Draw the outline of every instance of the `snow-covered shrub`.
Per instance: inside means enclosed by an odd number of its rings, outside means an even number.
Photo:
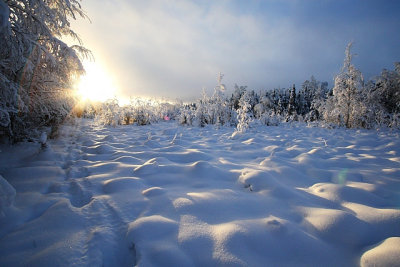
[[[118,99],[112,99],[98,105],[93,105],[93,113],[98,123],[104,125],[127,125],[132,124],[139,125],[146,125],[164,120],[175,120],[177,117],[180,110],[180,104],[174,103],[160,103],[159,101],[137,98],[132,98],[129,104],[121,107],[118,103]]]
[[[234,113],[232,113],[232,108],[229,102],[224,93],[226,89],[225,85],[222,82],[223,74],[219,73],[217,80],[218,84],[214,89],[213,95],[209,99],[203,92],[203,101],[202,103],[204,112],[203,113],[204,117],[208,124],[223,125],[231,125],[233,120]]]
[[[146,125],[157,122],[161,119],[159,115],[157,115],[157,109],[156,107],[160,104],[156,101],[148,100],[137,98],[133,99],[131,99],[131,106],[132,110],[133,122],[137,125]]]
[[[188,124],[203,127],[207,124],[220,125],[236,125],[236,114],[229,102],[224,93],[225,89],[225,85],[222,82],[223,74],[219,73],[217,80],[219,84],[214,88],[214,92],[212,96],[208,97],[203,88],[202,98],[195,103],[188,105],[182,106],[180,113],[180,124]]]
[[[137,125],[141,126],[150,124],[152,119],[151,112],[148,112],[150,111],[144,109],[138,108],[134,114],[133,120]]]
[[[121,108],[122,122],[124,125],[128,125],[133,123],[133,113],[132,109],[126,106]]]
[[[79,118],[89,118],[93,119],[99,111],[100,109],[101,103],[94,103],[90,101],[84,101],[76,99],[75,104],[71,112],[72,115]]]
[[[180,111],[179,122],[182,125],[193,125],[193,124],[195,121],[195,111],[193,105],[184,105],[181,109]]]
[[[121,108],[119,107],[117,99],[111,99],[104,102],[101,106],[100,111],[97,117],[96,118],[98,122],[99,123],[103,125],[109,125],[114,126],[121,125],[123,120],[122,115]]]
[[[263,103],[259,103],[255,105],[254,110],[254,116],[256,119],[260,119],[263,115],[263,114],[267,112],[265,105]]]
[[[179,113],[180,108],[182,104],[181,103],[167,102],[158,101],[154,108],[154,113],[157,120],[176,120]]]
[[[269,110],[262,113],[262,114],[259,119],[261,123],[267,126],[278,126],[282,120],[281,116],[277,114],[275,114],[273,110]]]

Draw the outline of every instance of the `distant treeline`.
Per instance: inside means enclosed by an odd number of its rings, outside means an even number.
[[[237,127],[237,131],[245,131],[254,123],[270,125],[297,121],[311,123],[322,126],[372,129],[385,127],[400,128],[400,63],[395,63],[395,70],[384,70],[372,80],[365,82],[362,73],[352,64],[351,43],[346,47],[344,63],[341,71],[335,78],[333,87],[329,88],[327,82],[319,82],[313,75],[298,88],[294,85],[290,88],[258,91],[250,90],[245,86],[235,85],[233,94],[225,95],[226,88],[222,81],[223,75],[219,74],[213,95],[209,96],[203,91],[202,97],[195,102],[187,104],[175,104],[157,103],[153,101],[136,100],[130,105],[123,107],[119,107],[115,99],[96,107],[84,108],[82,112],[83,116],[98,118],[101,123],[114,125],[121,124],[131,124],[144,125],[166,119],[177,121],[181,124],[202,127],[206,125],[225,125]]]
[[[11,0],[0,2],[0,141],[9,140],[13,142],[25,140],[34,140],[45,131],[50,135],[57,132],[57,128],[66,118],[76,116],[93,117],[105,124],[134,124],[143,125],[164,120],[175,120],[182,124],[204,126],[208,124],[236,126],[239,131],[244,131],[254,123],[261,123],[267,125],[276,125],[283,122],[301,121],[334,126],[370,128],[389,127],[396,128],[400,127],[400,63],[395,63],[395,70],[384,70],[372,80],[365,82],[361,72],[352,64],[351,43],[347,46],[342,71],[336,76],[333,88],[328,88],[328,84],[312,77],[296,88],[267,90],[256,92],[244,86],[235,86],[233,95],[226,95],[225,87],[222,83],[223,74],[218,76],[218,82],[213,95],[208,97],[204,92],[199,101],[189,104],[172,104],[134,99],[130,106],[120,107],[114,99],[98,105],[77,106],[78,100],[72,93],[73,84],[78,76],[84,73],[80,58],[90,55],[90,51],[79,45],[69,46],[61,40],[61,36],[70,36],[80,42],[78,36],[70,27],[70,20],[79,16],[86,17],[78,0],[57,0],[52,2],[36,0],[27,1]]]
[[[328,88],[328,83],[317,81],[313,76],[302,84],[300,88],[292,87],[288,89],[282,89],[266,90],[259,92],[248,90],[246,86],[235,86],[234,93],[227,98],[223,92],[225,87],[221,82],[221,74],[213,96],[208,98],[203,92],[203,97],[196,102],[185,106],[181,109],[179,121],[184,124],[203,126],[207,124],[236,125],[242,131],[249,127],[252,121],[256,120],[266,125],[276,125],[282,122],[300,121],[307,122],[317,122],[332,126],[341,126],[349,128],[366,128],[393,127],[398,128],[400,124],[400,63],[395,63],[395,70],[384,69],[381,74],[365,83],[362,73],[352,64],[351,43],[346,47],[344,63],[340,73],[335,78],[333,88]]]

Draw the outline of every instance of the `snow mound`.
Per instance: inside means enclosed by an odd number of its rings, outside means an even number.
[[[120,178],[110,179],[105,181],[103,184],[103,189],[104,193],[109,194],[118,193],[123,191],[128,190],[136,189],[140,184],[141,183],[139,178],[131,177],[122,177]]]
[[[364,267],[375,266],[398,266],[400,262],[400,237],[392,237],[387,239],[386,239],[381,243],[369,250],[365,252],[362,256],[360,261],[360,265]]]
[[[322,198],[324,198],[334,202],[347,202],[362,203],[366,204],[370,206],[379,206],[384,204],[385,200],[376,195],[361,188],[357,188],[352,186],[347,186],[338,184],[326,183],[318,183],[310,187],[309,192]]]
[[[142,194],[147,197],[152,197],[159,196],[165,193],[165,189],[164,191],[161,187],[152,187],[142,191]]]
[[[371,229],[369,225],[352,214],[348,212],[340,210],[315,208],[307,208],[305,218],[306,225],[309,225],[309,229],[314,235],[319,236],[326,241],[352,247],[364,245],[366,241],[365,238]]]
[[[47,140],[47,149],[40,149],[40,144],[28,144],[0,148],[0,191],[1,211],[5,211],[6,217],[0,217],[0,266],[55,265],[98,266],[353,266],[359,263],[363,266],[391,266],[399,264],[400,209],[398,209],[400,196],[400,140],[397,133],[338,129],[332,130],[302,126],[254,127],[232,137],[233,128],[193,127],[179,128],[171,122],[142,126],[100,127],[87,120],[78,120],[75,126],[63,126],[59,140]]]

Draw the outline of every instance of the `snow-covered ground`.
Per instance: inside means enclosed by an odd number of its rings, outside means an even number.
[[[398,133],[356,130],[308,128],[304,125],[253,128],[244,134],[232,136],[233,128],[194,128],[177,126],[172,122],[140,127],[136,126],[105,127],[96,125],[92,121],[82,120],[73,125],[63,127],[59,139],[49,141],[47,148],[41,148],[39,144],[21,144],[11,147],[2,145],[0,156],[0,266],[259,266],[400,266],[400,140]]]

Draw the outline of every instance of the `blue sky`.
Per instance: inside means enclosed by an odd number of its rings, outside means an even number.
[[[81,36],[88,48],[92,50],[96,58],[96,63],[102,65],[113,78],[122,95],[176,98],[186,100],[195,99],[201,95],[202,87],[211,93],[215,85],[218,72],[226,74],[223,81],[231,91],[234,84],[245,85],[254,90],[288,87],[295,83],[298,87],[313,74],[318,80],[327,81],[332,87],[334,75],[339,72],[343,61],[345,47],[348,42],[354,41],[353,51],[356,55],[354,62],[367,78],[379,73],[384,68],[393,69],[393,62],[400,61],[400,1],[390,0],[331,0],[246,0],[206,0],[202,1],[120,0],[85,0],[82,4],[93,23],[80,20],[74,23],[73,27]]]

